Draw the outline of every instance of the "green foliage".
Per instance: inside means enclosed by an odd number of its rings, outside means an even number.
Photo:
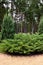
[[[4,6],[0,3],[0,26],[2,24],[3,18],[6,12],[6,10]]]
[[[0,45],[0,52],[9,53],[16,54],[14,53],[19,54],[27,54],[36,53],[43,52],[43,34],[41,35],[35,34],[31,34],[33,35],[22,33],[18,33],[20,34],[15,34],[14,37],[14,39],[10,39],[2,40],[1,44]]]
[[[41,15],[43,15],[43,3],[42,4],[40,0],[11,0],[12,3],[11,3],[11,9],[9,7],[4,7],[4,5],[3,4],[5,4],[8,5],[8,3],[7,2],[9,2],[9,0],[0,0],[0,23],[2,23],[2,20],[4,15],[6,11],[7,12],[8,10],[10,10],[10,12],[12,14],[13,17],[13,10],[14,10],[14,5],[15,5],[16,9],[15,11],[16,11],[16,13],[18,13],[18,12],[22,14],[21,16],[24,15],[24,17],[26,22],[29,22],[30,25],[30,32],[32,32],[33,27],[34,27],[34,29],[33,32],[37,30],[38,25],[37,25],[39,23]],[[36,16],[37,20],[35,19]],[[15,4],[13,5],[13,4]],[[34,26],[32,27],[32,26]],[[5,2],[6,2],[6,3]],[[17,15],[17,14],[16,14]],[[35,29],[36,29],[36,30]]]
[[[39,34],[43,34],[43,15],[40,20],[39,26],[38,30]]]
[[[1,40],[1,31],[0,33],[0,42]]]
[[[14,36],[14,26],[12,18],[10,14],[8,16],[7,13],[4,17],[2,27],[2,39],[11,38],[15,37]]]

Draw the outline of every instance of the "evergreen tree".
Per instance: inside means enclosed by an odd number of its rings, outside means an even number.
[[[40,20],[39,26],[38,29],[39,34],[43,34],[43,15]]]
[[[7,15],[7,13],[4,17],[2,27],[2,39],[11,38],[15,37],[14,36],[14,26],[13,21],[11,15]]]

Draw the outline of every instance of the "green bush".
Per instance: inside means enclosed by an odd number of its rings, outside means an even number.
[[[11,15],[7,15],[7,13],[4,17],[2,27],[2,39],[4,39],[9,38],[7,39],[12,38],[14,37],[14,26],[13,21]]]
[[[19,33],[21,34],[16,34],[14,35],[14,39],[10,39],[2,40],[1,44],[0,45],[0,52],[3,51],[1,52],[16,54],[14,53],[19,54],[27,54],[36,53],[43,52],[43,34],[41,35],[35,34],[29,35],[31,34]]]
[[[38,29],[39,34],[43,34],[43,15],[40,20],[39,26]]]
[[[0,43],[1,41],[2,35],[0,31]]]
[[[1,37],[1,31],[0,33],[0,39]]]

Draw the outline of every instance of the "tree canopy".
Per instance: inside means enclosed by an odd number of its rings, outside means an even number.
[[[43,14],[43,1],[42,0],[0,0],[0,3],[3,3],[0,5],[6,4],[7,6],[9,1],[11,2],[11,7],[10,12],[13,18],[13,13],[14,15],[13,11],[16,11],[17,14],[18,12],[21,13],[21,11],[23,15],[24,13],[24,17],[26,21],[27,22],[31,23],[32,28],[31,29],[36,25],[34,24],[39,24],[40,20],[40,18]],[[16,7],[16,10],[13,8]],[[5,6],[4,9],[6,9]],[[3,13],[5,12],[4,10]],[[31,32],[33,31],[32,29]],[[1,18],[1,14],[0,16]],[[2,16],[3,16],[3,15],[2,14]]]

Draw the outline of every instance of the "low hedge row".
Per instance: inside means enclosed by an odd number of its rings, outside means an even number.
[[[32,34],[19,33],[20,34],[15,34],[14,37],[14,39],[10,39],[2,40],[0,46],[0,52],[10,53],[15,54],[15,53],[18,54],[27,54],[36,53],[43,52],[43,34],[39,35],[38,34],[34,34],[30,35]]]

